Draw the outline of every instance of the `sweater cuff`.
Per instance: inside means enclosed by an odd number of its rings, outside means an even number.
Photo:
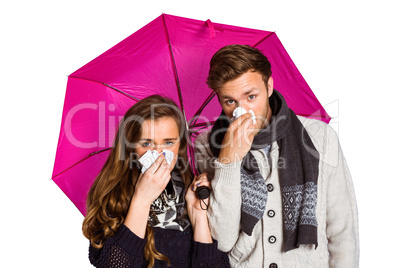
[[[205,260],[217,259],[219,255],[218,245],[217,241],[213,239],[213,243],[203,243],[192,240],[193,248],[193,257],[194,259]]]
[[[136,256],[143,256],[143,251],[146,243],[146,239],[143,239],[139,237],[134,233],[126,226],[122,223],[118,231],[113,237],[113,238],[118,245],[125,251],[130,254],[132,254]]]
[[[234,187],[239,187],[240,183],[240,172],[242,161],[233,162],[228,164],[223,164],[218,161],[219,160],[214,160],[215,174],[213,182],[215,183],[224,184],[225,186]]]

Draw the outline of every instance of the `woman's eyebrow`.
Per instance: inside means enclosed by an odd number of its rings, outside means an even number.
[[[174,140],[172,141],[179,139],[177,138],[165,138],[164,141],[171,141]]]
[[[145,138],[141,139],[139,140],[141,141],[152,141],[152,139],[148,139]]]

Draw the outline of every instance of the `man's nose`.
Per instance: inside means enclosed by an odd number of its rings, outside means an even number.
[[[242,107],[243,108],[247,111],[249,110],[249,106],[245,103],[243,102],[239,102],[238,107]]]

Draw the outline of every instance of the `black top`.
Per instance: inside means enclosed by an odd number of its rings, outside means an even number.
[[[172,268],[199,267],[212,267],[221,268],[230,267],[227,254],[218,250],[216,241],[207,244],[194,241],[192,237],[193,236],[191,227],[182,232],[177,230],[154,228],[155,236],[155,246],[157,251],[168,257]],[[142,239],[135,234],[123,224],[122,224],[116,234],[105,241],[104,245],[100,250],[96,249],[90,245],[89,250],[89,257],[91,264],[97,267],[114,267],[118,268],[141,267],[147,267],[148,263],[144,258],[144,247],[146,243],[146,238]],[[166,262],[155,260],[155,267],[168,267]]]

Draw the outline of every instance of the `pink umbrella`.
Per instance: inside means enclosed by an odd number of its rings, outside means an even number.
[[[93,182],[106,160],[113,142],[117,124],[128,108],[141,99],[153,94],[160,94],[175,100],[187,118],[190,131],[195,135],[202,129],[207,127],[219,116],[221,109],[217,99],[206,84],[210,59],[217,50],[228,44],[246,44],[260,49],[271,62],[276,89],[282,93],[288,104],[297,114],[316,118],[328,123],[330,118],[323,108],[294,64],[274,32],[258,30],[196,20],[163,14],[145,26],[70,75],[68,79],[60,133],[52,178],[55,182],[85,216],[85,202],[87,194]]]

